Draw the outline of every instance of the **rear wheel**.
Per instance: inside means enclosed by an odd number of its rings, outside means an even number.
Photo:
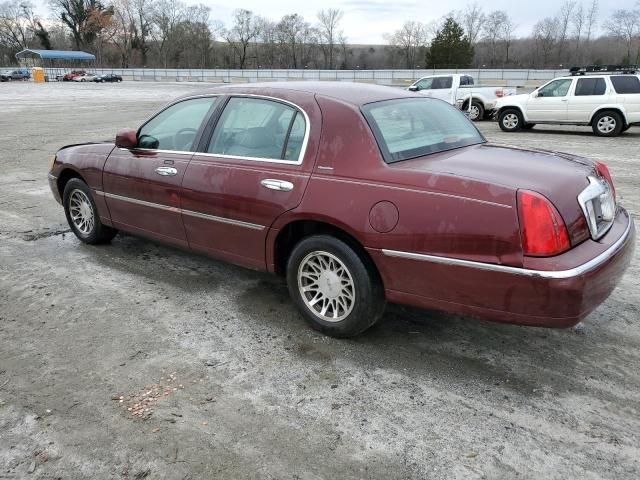
[[[599,136],[604,136],[611,137],[619,135],[624,127],[624,123],[620,114],[614,111],[605,111],[597,113],[593,120],[592,127],[595,134]]]
[[[83,242],[89,244],[94,244],[107,243],[117,234],[117,230],[104,225],[101,223],[95,203],[92,196],[91,190],[83,180],[76,178],[71,178],[65,186],[63,196],[63,204],[67,220],[70,227],[76,236]]]
[[[502,130],[506,132],[513,132],[518,131],[523,128],[524,122],[522,115],[520,111],[515,109],[507,109],[500,112],[498,120],[499,125]]]
[[[317,235],[302,240],[294,248],[287,263],[287,281],[290,294],[296,304],[311,327],[325,334],[336,337],[349,337],[359,334],[370,327],[379,320],[384,310],[385,304],[384,290],[376,270],[352,248],[346,243],[334,237],[326,235]]]
[[[484,119],[485,111],[484,107],[481,102],[473,101],[470,109],[468,109],[469,114],[469,118],[473,121],[479,121]]]

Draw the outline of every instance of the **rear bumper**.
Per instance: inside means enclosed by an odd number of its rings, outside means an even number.
[[[512,267],[404,252],[381,250],[369,250],[383,277],[388,300],[431,309],[438,309],[460,314],[477,316],[490,320],[516,324],[549,327],[570,327],[581,321],[608,297],[619,282],[631,261],[635,245],[635,225],[627,212],[621,209],[610,232],[598,242],[587,241],[563,255],[549,259],[535,259],[523,268]]]

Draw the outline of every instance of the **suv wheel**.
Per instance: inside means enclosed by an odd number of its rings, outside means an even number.
[[[65,186],[63,196],[63,204],[67,220],[70,227],[79,240],[88,244],[108,243],[117,234],[117,230],[106,226],[101,223],[95,203],[92,197],[91,190],[85,182],[77,178],[71,178]]]
[[[325,334],[336,337],[348,337],[356,335],[371,327],[381,317],[386,303],[382,284],[374,267],[369,265],[346,243],[334,237],[326,235],[317,235],[302,240],[294,248],[289,258],[287,268],[287,281],[290,294],[296,304],[311,327]]]
[[[501,129],[506,132],[512,132],[519,131],[523,127],[524,121],[522,115],[519,110],[513,109],[508,109],[502,111],[499,115],[498,122]]]
[[[620,114],[614,111],[606,111],[596,114],[593,120],[592,127],[595,134],[599,136],[606,136],[611,137],[619,135],[624,127],[624,123]]]

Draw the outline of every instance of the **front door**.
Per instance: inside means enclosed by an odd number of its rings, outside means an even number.
[[[114,227],[184,246],[188,246],[181,215],[181,185],[198,138],[207,117],[213,110],[217,97],[188,99],[171,105],[141,127],[138,133],[138,147],[131,149],[115,148],[105,164],[103,175],[103,185],[105,198]]]
[[[532,123],[539,122],[566,122],[568,118],[568,95],[573,79],[559,79],[551,82],[542,87],[530,97],[527,106],[527,120]]]
[[[279,215],[299,205],[306,188],[315,159],[316,142],[309,142],[310,128],[308,114],[296,105],[283,101],[252,96],[231,96],[224,108],[209,139],[201,143],[201,153],[196,153],[188,166],[183,183],[183,220],[190,247],[247,267],[265,270],[265,242],[269,228]],[[308,100],[307,111],[314,110],[309,115],[319,115],[316,106]]]

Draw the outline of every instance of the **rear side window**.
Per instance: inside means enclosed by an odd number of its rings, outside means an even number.
[[[480,143],[485,141],[474,125],[458,110],[445,102],[433,99],[407,98],[370,103],[362,107],[362,111],[373,132],[386,163],[390,163]]]
[[[604,78],[586,78],[578,80],[576,85],[575,96],[589,96],[604,95],[606,88],[606,84]]]
[[[242,158],[298,161],[301,153],[306,130],[306,123],[302,113],[290,106],[279,102],[256,98],[235,97],[230,99],[217,123],[207,150],[209,153]]]
[[[619,94],[629,94],[640,93],[640,78],[636,76],[628,75],[624,76],[612,76],[611,81],[614,87],[615,91]]]
[[[451,77],[435,77],[432,82],[431,89],[448,89],[452,87],[453,82],[453,78]]]
[[[460,85],[463,86],[470,86],[474,85],[474,81],[472,77],[468,76],[462,76],[460,80]]]

